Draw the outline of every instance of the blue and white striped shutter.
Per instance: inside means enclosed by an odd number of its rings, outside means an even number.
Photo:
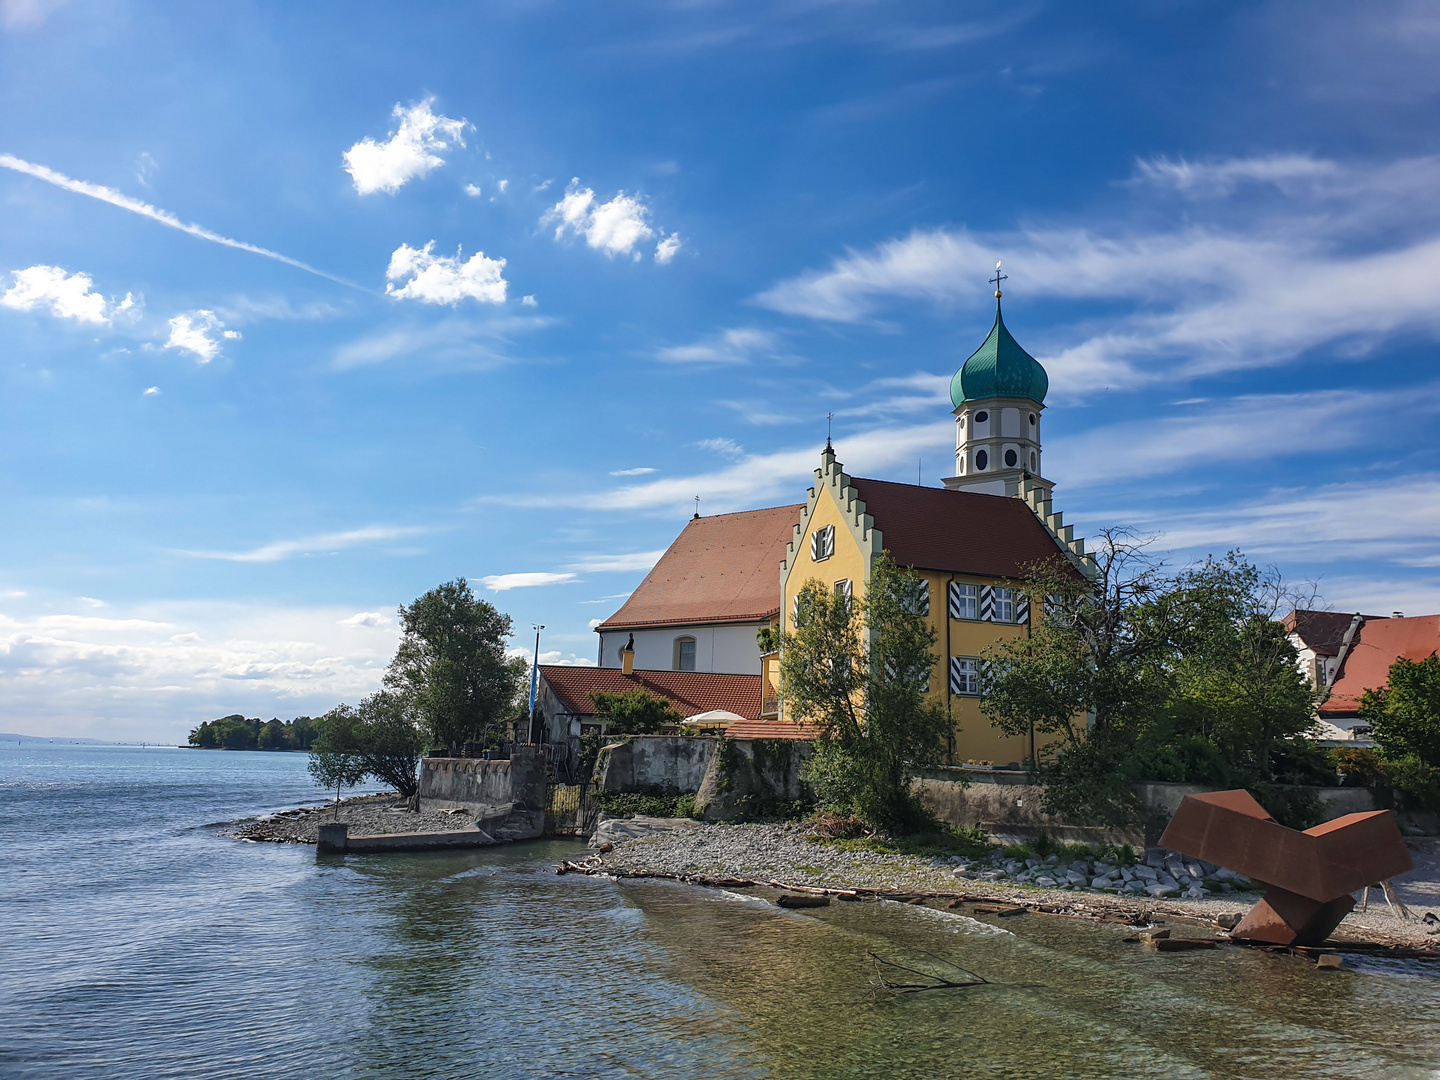
[[[823,551],[824,542],[822,530],[816,530],[811,534],[810,541],[810,556],[813,561],[820,561],[824,558]]]
[[[849,579],[843,579],[836,582],[836,586],[835,590],[838,595],[843,596],[845,600],[850,601],[853,597],[853,582]]]
[[[980,590],[980,621],[993,622],[995,613],[994,588],[989,585],[983,585]]]
[[[798,594],[793,598],[792,607],[792,624],[797,630],[800,626],[800,618],[801,598]]]
[[[964,693],[964,679],[962,657],[951,657],[949,661],[949,681],[951,693]]]
[[[989,686],[989,682],[992,672],[992,661],[983,658],[978,665],[977,679],[978,689],[982,695],[988,692]]]
[[[962,619],[962,613],[959,584],[953,581],[948,584],[948,597],[947,601],[949,617],[953,619]]]
[[[1029,621],[1029,599],[1026,593],[1017,591],[1014,603],[1014,621],[1018,624],[1027,624]]]
[[[1049,623],[1055,620],[1061,609],[1061,597],[1054,594],[1048,594],[1044,597],[1043,608],[1043,617],[1045,622]]]

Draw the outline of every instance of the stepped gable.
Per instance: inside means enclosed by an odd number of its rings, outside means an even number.
[[[596,628],[600,631],[656,626],[765,621],[779,614],[779,600],[775,577],[803,505],[790,505],[692,519],[625,604]]]
[[[684,718],[717,709],[728,711],[751,720],[759,720],[761,704],[761,676],[655,670],[635,670],[632,675],[625,675],[621,669],[541,664],[538,669],[554,694],[571,714],[578,715],[595,715],[591,692],[621,693],[639,688],[670,701]]]
[[[1287,633],[1295,634],[1305,645],[1318,656],[1333,657],[1338,655],[1345,635],[1351,625],[1354,615],[1350,613],[1296,609],[1285,617],[1283,624]],[[1361,616],[1366,623],[1384,616]]]
[[[897,565],[917,568],[1022,580],[1031,564],[1063,556],[1057,542],[1024,501],[1017,498],[859,478],[849,480],[881,534],[883,545]]]
[[[1383,618],[1365,622],[1358,630],[1344,659],[1340,671],[1331,688],[1331,694],[1318,710],[1321,716],[1355,716],[1363,691],[1387,685],[1390,666],[1401,657],[1418,663],[1440,650],[1440,614],[1414,617]]]

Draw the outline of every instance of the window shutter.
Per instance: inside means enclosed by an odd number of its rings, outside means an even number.
[[[964,676],[962,660],[958,657],[951,657],[949,661],[949,672],[950,692],[955,693],[964,693]]]
[[[980,609],[979,616],[982,621],[990,622],[994,621],[994,588],[989,585],[983,585],[980,590]]]
[[[982,693],[988,690],[993,668],[992,661],[983,658],[978,664],[977,681],[977,692]]]
[[[1020,591],[1016,596],[1014,604],[1014,621],[1018,624],[1028,624],[1029,620],[1029,602],[1028,595]]]
[[[956,582],[950,582],[948,589],[948,613],[951,618],[956,619],[966,618],[961,585]]]
[[[822,561],[832,556],[834,552],[834,526],[830,525],[814,531],[811,536],[811,555],[812,561]]]
[[[843,596],[847,601],[853,598],[853,582],[849,579],[843,579],[835,583],[835,593],[840,596]]]
[[[822,532],[818,530],[811,534],[810,543],[810,554],[812,561],[819,561],[824,557],[821,553],[823,545],[822,538]]]
[[[798,594],[793,598],[792,607],[792,624],[797,630],[800,626],[800,617],[801,599]]]
[[[833,556],[834,552],[834,543],[835,529],[833,525],[825,527],[823,531],[824,539],[823,543],[824,547],[823,557],[827,558]]]

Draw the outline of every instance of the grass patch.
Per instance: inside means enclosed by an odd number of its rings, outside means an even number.
[[[695,816],[695,793],[681,793],[672,788],[652,786],[624,792],[600,792],[593,797],[604,812],[617,817],[642,816],[674,818]]]
[[[901,854],[925,857],[940,857],[959,856],[972,859],[988,855],[992,849],[984,834],[976,830],[943,826],[937,830],[896,837],[889,837],[878,835],[842,838],[812,837],[812,841],[846,852],[866,851],[884,854]]]

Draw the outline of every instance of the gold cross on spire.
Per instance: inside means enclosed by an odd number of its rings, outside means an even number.
[[[997,260],[995,271],[995,277],[989,280],[991,284],[995,284],[995,298],[1000,298],[1002,294],[1000,287],[1001,282],[1008,279],[1008,275],[1001,274],[1001,261]]]

